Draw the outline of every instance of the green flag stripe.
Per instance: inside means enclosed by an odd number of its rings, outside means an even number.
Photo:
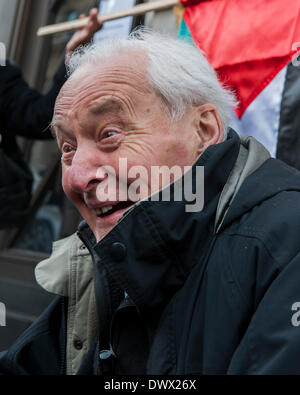
[[[183,18],[182,19],[179,28],[178,32],[178,36],[179,38],[184,40],[188,42],[189,43],[194,45],[193,40],[188,27],[185,22]]]

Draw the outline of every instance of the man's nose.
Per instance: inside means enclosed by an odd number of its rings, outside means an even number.
[[[99,153],[92,152],[94,151],[87,148],[85,149],[77,149],[73,157],[71,166],[69,170],[69,183],[71,188],[74,192],[79,193],[89,192],[96,188],[99,183],[104,180],[105,176],[103,173],[98,170],[101,165],[99,162]]]

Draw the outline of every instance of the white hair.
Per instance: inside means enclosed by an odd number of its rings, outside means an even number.
[[[154,32],[148,29],[141,28],[132,32],[128,38],[116,39],[103,41],[80,48],[72,54],[68,67],[68,75],[72,74],[76,69],[86,63],[98,64],[102,61],[122,52],[145,52],[150,62],[147,71],[147,77],[150,85],[162,98],[170,112],[173,120],[179,120],[188,108],[208,103],[213,104],[217,110],[224,128],[225,140],[230,117],[229,109],[234,107],[237,103],[233,94],[230,90],[221,85],[215,72],[199,49],[187,42]]]

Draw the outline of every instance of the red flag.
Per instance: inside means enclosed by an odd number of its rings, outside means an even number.
[[[197,4],[201,2],[202,1],[213,1],[211,0],[181,0],[181,3],[185,6],[189,6]]]
[[[281,0],[270,0],[266,1],[258,0],[181,0],[186,7],[184,18],[195,44],[201,48],[214,68],[218,73],[221,80],[228,86],[233,88],[240,102],[239,106],[235,111],[240,118],[248,106],[290,60],[296,52],[292,45],[300,41],[300,0],[291,0],[287,3]]]

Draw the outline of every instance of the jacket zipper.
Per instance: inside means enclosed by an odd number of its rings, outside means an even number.
[[[97,344],[97,364],[96,362],[97,375],[101,375],[102,373],[100,358],[100,355],[101,351],[105,350],[105,346],[102,347],[100,343],[101,336],[100,329],[99,327],[98,341]],[[93,250],[93,246],[90,242],[90,241],[81,236],[80,232],[77,232],[77,234],[81,241],[82,241],[89,251],[92,258],[95,264],[95,259]],[[109,346],[110,344],[110,338],[109,340]],[[100,321],[100,319],[102,318],[98,317]]]
[[[112,342],[112,328],[114,319],[117,312],[119,308],[117,308],[113,314],[112,315],[112,316],[108,333],[109,338],[108,339],[108,343],[105,344],[108,346],[109,346],[109,348],[105,347],[105,345],[104,344],[102,348],[100,345],[100,340],[101,334],[99,333],[98,343],[98,347],[97,364],[98,374],[102,374],[100,355],[102,351],[110,351],[112,354],[112,358],[116,357],[115,356],[115,354],[113,350],[111,342]],[[107,372],[104,373],[108,374],[112,374],[114,373],[113,370],[114,370],[112,367],[111,371]]]

